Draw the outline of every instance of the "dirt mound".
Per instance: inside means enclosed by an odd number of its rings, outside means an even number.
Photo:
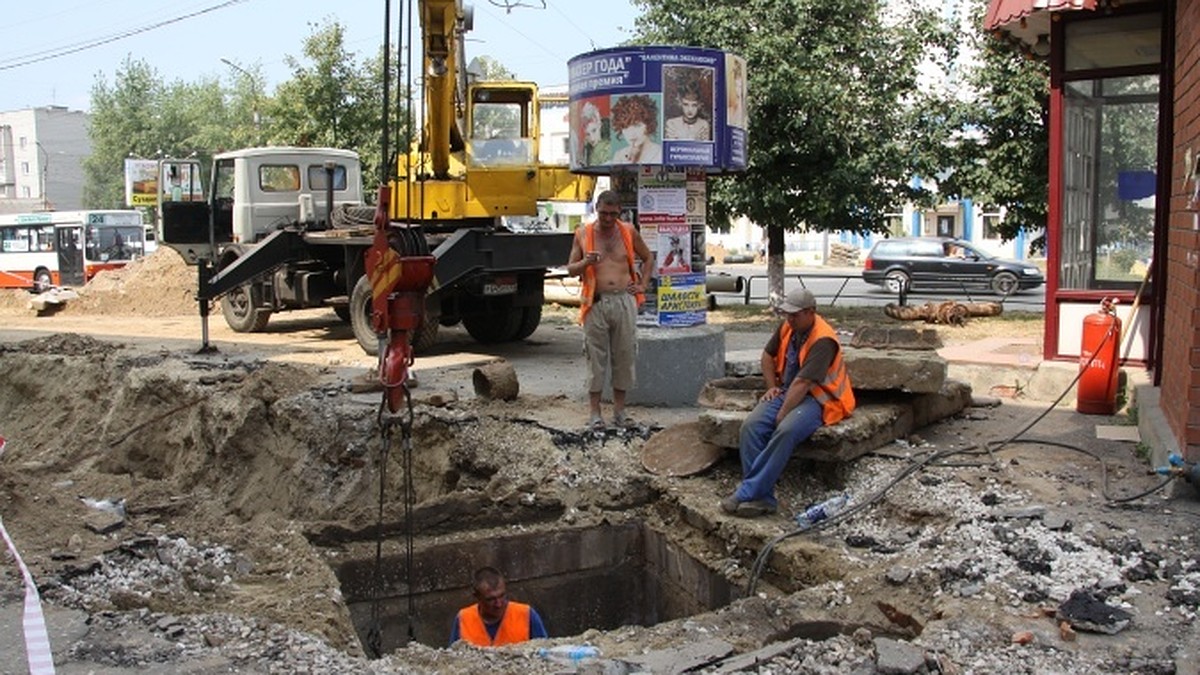
[[[160,247],[151,255],[134,261],[119,269],[102,271],[78,291],[80,298],[67,303],[63,310],[65,314],[136,315],[150,317],[185,315],[197,313],[196,296],[198,284],[196,267],[187,265],[179,253],[168,247]]]

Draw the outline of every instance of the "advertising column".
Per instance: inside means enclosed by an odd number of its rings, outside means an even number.
[[[645,46],[602,50],[577,56],[570,61],[570,164],[573,172],[610,175],[614,189],[622,196],[623,219],[636,225],[655,256],[655,277],[638,323],[666,326],[689,326],[705,323],[706,297],[705,282],[706,176],[743,171],[746,164],[745,61],[715,49]]]

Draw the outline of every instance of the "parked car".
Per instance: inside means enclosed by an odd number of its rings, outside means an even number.
[[[938,287],[966,288],[973,287],[987,287],[997,294],[1006,296],[1018,291],[1038,288],[1046,282],[1042,271],[1032,264],[998,258],[979,250],[966,241],[956,239],[929,237],[910,237],[879,240],[867,255],[862,273],[863,281],[882,286],[894,293],[915,288]]]

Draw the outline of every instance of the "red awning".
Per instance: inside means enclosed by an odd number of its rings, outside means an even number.
[[[990,0],[984,23],[984,29],[989,30],[1005,29],[1008,25],[1039,12],[1050,12],[1068,10],[1094,10],[1098,0]]]

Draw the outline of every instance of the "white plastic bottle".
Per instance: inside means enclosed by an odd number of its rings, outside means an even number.
[[[842,511],[850,501],[849,493],[843,493],[810,507],[795,516],[795,521],[802,530],[809,529],[819,522],[827,519]]]
[[[559,663],[575,665],[590,659],[599,658],[600,650],[596,647],[588,645],[558,645],[547,648],[540,648],[537,653],[542,658]]]

